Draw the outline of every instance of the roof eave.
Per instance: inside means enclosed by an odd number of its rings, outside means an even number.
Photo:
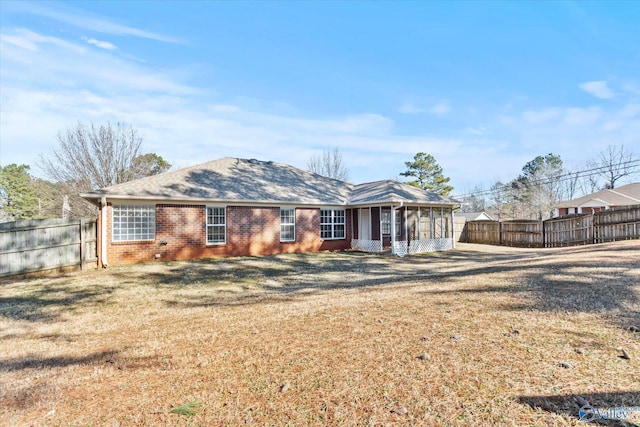
[[[307,206],[347,206],[349,203],[336,201],[330,202],[317,201],[271,200],[249,200],[227,199],[198,198],[186,197],[159,196],[155,195],[144,196],[138,195],[107,194],[94,193],[82,193],[80,196],[90,201],[95,200],[96,202],[100,199],[104,197],[110,200],[137,201],[177,203],[194,203],[213,204],[236,205],[262,205],[275,206],[284,205]]]

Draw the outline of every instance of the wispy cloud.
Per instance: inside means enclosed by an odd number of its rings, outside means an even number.
[[[441,101],[429,107],[420,107],[413,103],[409,102],[404,103],[398,108],[398,112],[404,114],[429,114],[437,116],[443,116],[448,114],[452,111],[452,107],[448,101]]]
[[[598,98],[603,99],[609,99],[615,96],[614,92],[609,88],[606,81],[591,81],[580,84],[579,87],[586,92]]]
[[[108,50],[116,50],[117,48],[115,45],[109,42],[97,40],[97,39],[85,37],[82,37],[82,40],[97,47]]]
[[[183,41],[177,38],[152,32],[115,22],[104,17],[91,14],[78,10],[63,3],[21,2],[10,2],[10,7],[14,10],[34,15],[41,16],[76,27],[101,33],[122,36],[131,36],[164,42],[178,44],[183,43]]]
[[[173,95],[179,94],[183,95],[200,93],[200,89],[179,83],[177,78],[168,71],[160,71],[148,68],[136,61],[114,56],[103,49],[95,50],[51,36],[47,36],[28,30],[18,30],[11,34],[2,34],[3,60],[0,64],[4,77],[3,85],[10,85],[12,79],[25,85],[38,86],[45,86],[59,90],[69,87],[78,90],[84,89],[99,92],[129,91],[134,92],[152,92]],[[28,68],[24,68],[28,63]]]
[[[561,115],[561,110],[557,108],[549,108],[541,110],[528,110],[522,113],[522,117],[525,122],[532,124],[540,124],[548,121],[558,117]]]

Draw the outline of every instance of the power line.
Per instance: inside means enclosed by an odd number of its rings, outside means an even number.
[[[588,169],[581,170],[574,172],[569,172],[549,177],[532,180],[528,180],[526,184],[535,185],[541,185],[553,183],[560,183],[574,179],[583,178],[601,174],[611,169],[611,165],[606,165]],[[513,181],[517,180],[517,178],[505,184],[500,187],[492,189],[452,196],[455,199],[463,199],[472,196],[479,196],[492,194],[497,191],[510,189]],[[617,164],[616,167],[622,167],[629,168],[640,167],[640,158],[630,160]]]

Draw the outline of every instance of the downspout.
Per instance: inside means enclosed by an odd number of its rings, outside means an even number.
[[[107,203],[106,196],[103,196],[101,200],[101,253],[102,266],[105,268],[108,266],[107,251]]]
[[[396,235],[395,230],[396,230],[395,226],[396,210],[402,208],[403,206],[403,201],[400,201],[400,202],[399,206],[395,207],[391,204],[391,246],[392,254],[394,255],[396,254],[395,247],[395,241]]]

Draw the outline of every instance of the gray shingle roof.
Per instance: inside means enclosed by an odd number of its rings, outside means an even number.
[[[493,220],[493,217],[487,213],[483,211],[481,212],[456,212],[455,215],[457,217],[462,217],[466,219],[468,221],[472,221],[480,219],[484,219],[485,215],[488,219],[489,220]]]
[[[640,183],[632,183],[617,188],[601,190],[591,194],[575,199],[559,203],[556,207],[559,208],[570,208],[580,206],[592,200],[602,202],[602,205],[615,206],[623,206],[640,204]]]
[[[457,204],[456,202],[402,183],[391,181],[384,181],[355,185],[302,170],[289,165],[274,162],[232,158],[224,158],[217,160],[108,187],[81,195],[87,199],[96,201],[103,196],[113,199],[136,199],[178,201],[236,202],[268,204],[343,205],[374,203],[387,203],[403,201],[407,203],[427,203],[451,205]]]
[[[458,203],[435,193],[429,192],[405,183],[391,180],[384,180],[356,185],[350,196],[349,204],[353,205],[364,204],[370,204],[396,202],[427,204],[432,204],[453,205]]]

